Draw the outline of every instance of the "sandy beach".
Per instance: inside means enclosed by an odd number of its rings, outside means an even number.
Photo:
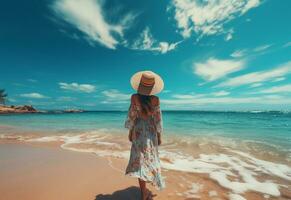
[[[130,177],[124,176],[122,171],[118,170],[118,167],[125,166],[126,163],[122,160],[109,160],[105,158],[97,157],[92,154],[68,151],[58,148],[53,145],[49,146],[39,146],[24,144],[10,144],[0,144],[0,189],[1,199],[18,200],[18,199],[27,200],[54,200],[52,199],[89,200],[122,199],[138,199],[140,195],[136,179]],[[170,187],[160,193],[151,188],[153,192],[159,195],[158,199],[184,199],[179,197],[169,195]]]
[[[136,179],[124,175],[120,168],[125,167],[126,161],[119,159],[109,159],[98,157],[92,154],[68,151],[58,148],[54,145],[43,145],[19,144],[11,143],[9,144],[0,144],[0,150],[1,168],[0,177],[1,181],[0,186],[1,199],[6,199],[15,200],[19,199],[28,200],[50,200],[54,199],[87,200],[109,200],[114,199],[127,200],[134,200],[139,199],[140,195]],[[181,183],[176,182],[182,176],[186,179],[193,175],[186,173],[168,172],[164,172],[167,177],[167,188],[162,191],[156,191],[154,187],[149,187],[155,196],[155,199],[199,199],[203,197],[203,199],[214,199],[207,197],[207,189],[198,195],[197,191],[192,191],[194,196],[191,198],[185,198],[182,193],[187,191],[187,187]],[[215,199],[227,199],[225,195],[219,196],[213,190],[211,194],[217,196]],[[207,183],[202,176],[194,179]],[[215,188],[215,184],[208,183],[210,187]],[[225,191],[216,187],[217,191]],[[189,189],[193,186],[189,184]],[[190,189],[188,194],[191,195]]]
[[[127,163],[125,159],[109,157],[101,157],[91,153],[78,152],[65,150],[59,147],[59,143],[52,142],[48,143],[33,143],[21,142],[13,140],[1,141],[0,148],[0,189],[1,199],[18,200],[56,200],[60,199],[67,200],[108,200],[115,199],[119,200],[128,199],[139,199],[139,189],[136,179],[124,175],[124,169]],[[154,199],[160,200],[200,199],[211,200],[227,199],[236,200],[241,199],[240,195],[233,194],[230,190],[220,186],[216,181],[211,180],[207,174],[183,172],[174,170],[165,170],[164,168],[163,173],[166,178],[167,189],[159,192],[150,186],[150,190],[156,195]],[[281,190],[281,197],[274,197],[254,192],[247,192],[243,194],[244,198],[256,200],[265,199],[288,199],[291,197],[288,188]]]
[[[1,162],[0,167],[1,171],[0,176],[1,181],[0,188],[1,199],[10,199],[37,200],[68,199],[73,200],[86,199],[90,200],[113,199],[137,199],[139,194],[135,180],[125,176],[120,172],[109,167],[107,159],[99,158],[92,154],[73,152],[67,151],[56,147],[48,146],[39,147],[30,145],[8,144],[0,144],[0,158]]]

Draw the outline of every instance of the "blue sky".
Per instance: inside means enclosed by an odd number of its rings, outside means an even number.
[[[140,70],[151,70],[161,75],[165,83],[165,90],[160,95],[163,109],[212,110],[291,110],[291,35],[290,14],[291,0],[221,0],[213,1],[195,0],[145,1],[65,0],[43,1],[28,0],[26,1],[4,1],[0,8],[0,68],[1,72],[0,87],[6,89],[9,95],[9,104],[31,104],[41,109],[55,109],[78,108],[90,110],[127,110],[130,94],[134,92],[131,88],[129,82],[131,75]]]

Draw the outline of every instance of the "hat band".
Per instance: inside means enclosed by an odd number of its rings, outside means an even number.
[[[140,82],[140,83],[137,90],[138,93],[144,95],[150,95],[154,86],[155,85],[144,85],[144,84]]]
[[[147,78],[142,75],[141,80],[140,78],[140,83],[144,85],[145,86],[153,86],[155,83],[155,79],[153,78]]]
[[[142,81],[139,83],[147,87],[152,86],[153,86],[155,82],[151,82],[147,83],[148,82],[142,82]]]

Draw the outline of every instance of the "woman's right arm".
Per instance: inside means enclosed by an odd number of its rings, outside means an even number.
[[[158,97],[157,96],[154,100],[155,111],[154,115],[155,123],[157,134],[158,141],[158,145],[161,145],[162,143],[162,136],[163,126],[162,113],[160,109],[160,102]]]
[[[158,145],[161,145],[162,143],[161,134],[162,133],[158,132]]]
[[[129,130],[128,138],[131,143],[133,139],[132,138],[132,134],[133,130],[131,130],[133,129]]]

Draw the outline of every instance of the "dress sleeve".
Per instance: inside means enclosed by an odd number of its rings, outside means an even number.
[[[163,129],[163,126],[162,113],[159,105],[155,107],[154,113],[153,117],[154,115],[154,122],[156,127],[156,131],[160,133],[162,133]]]
[[[134,126],[136,118],[137,118],[137,113],[134,105],[131,103],[129,108],[128,111],[127,117],[125,121],[124,127],[130,129],[128,130],[132,130]]]

